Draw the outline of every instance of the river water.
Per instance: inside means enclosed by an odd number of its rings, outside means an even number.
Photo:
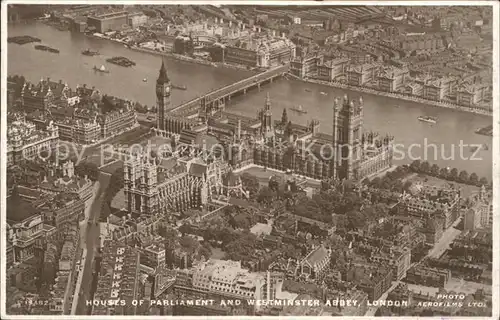
[[[35,50],[33,44],[24,45],[8,44],[8,73],[23,75],[29,80],[36,81],[43,77],[50,77],[52,81],[61,79],[73,87],[80,83],[99,88],[102,92],[126,98],[149,105],[155,104],[154,80],[156,79],[161,62],[160,56],[134,51],[126,48],[122,45],[105,40],[86,37],[81,34],[60,31],[40,23],[8,25],[8,36],[29,35],[40,38],[44,44],[60,50],[60,54],[56,54]],[[395,137],[398,149],[404,151],[407,156],[395,163],[408,163],[415,159],[427,160],[442,166],[449,166],[487,177],[490,181],[492,173],[492,138],[475,134],[474,130],[492,123],[491,117],[467,113],[363,93],[365,118],[364,123],[366,129],[389,134]],[[245,95],[233,98],[227,107],[227,111],[249,116],[256,116],[258,109],[264,106],[266,93],[269,92],[272,102],[272,110],[276,119],[280,119],[283,108],[301,105],[309,113],[301,115],[288,109],[288,117],[295,123],[306,124],[309,119],[316,119],[320,121],[320,131],[330,133],[332,129],[332,104],[335,96],[342,97],[346,92],[351,99],[358,99],[361,93],[314,84],[309,84],[292,80],[281,79],[269,85],[263,86],[261,91],[256,90],[250,91]],[[174,90],[172,96],[172,104],[176,105],[217,88],[249,76],[250,72],[221,68],[216,68],[166,58],[168,75],[174,84],[185,85],[189,88],[185,91]],[[124,56],[136,62],[136,67],[126,68],[106,63],[106,59],[113,56]],[[473,157],[469,147],[460,147],[461,140],[463,144],[488,144],[489,150],[480,152]],[[417,117],[422,115],[433,116],[439,119],[437,125],[418,121]],[[92,57],[81,55],[81,51],[87,48],[100,51],[101,55]],[[110,70],[109,74],[95,73],[92,68],[103,64]]]

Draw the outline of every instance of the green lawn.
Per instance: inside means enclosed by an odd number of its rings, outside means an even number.
[[[238,172],[238,176],[244,173],[248,173],[252,175],[257,177],[261,185],[268,185],[269,178],[272,176],[276,175],[280,177],[282,177],[286,175],[286,174],[281,172],[275,171],[271,169],[265,170],[264,168],[256,167],[252,167]],[[315,187],[320,187],[321,183],[318,181],[307,178],[308,183],[307,184],[308,186]]]
[[[116,170],[123,169],[124,162],[122,160],[118,160],[118,161],[113,162],[106,166],[101,168],[101,171],[106,173],[113,174]]]
[[[126,203],[125,200],[124,189],[122,188],[116,195],[113,199],[111,203],[111,207],[114,208],[120,209],[125,207]]]

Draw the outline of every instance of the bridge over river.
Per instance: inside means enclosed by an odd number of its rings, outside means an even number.
[[[200,107],[208,109],[217,108],[225,104],[226,101],[230,101],[231,97],[240,94],[245,94],[249,89],[258,88],[263,84],[272,82],[276,78],[283,76],[289,71],[290,66],[287,64],[266,71],[234,83],[215,90],[204,95],[191,100],[169,110],[169,116],[171,117],[188,118],[198,114]]]

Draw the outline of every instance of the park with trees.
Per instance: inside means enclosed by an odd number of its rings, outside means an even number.
[[[483,177],[479,178],[477,174],[473,173],[469,174],[465,169],[460,171],[456,168],[441,168],[436,164],[431,164],[427,161],[414,160],[408,168],[414,173],[423,174],[439,178],[444,180],[456,182],[479,187],[483,185],[490,188],[492,187],[491,183],[487,178]]]

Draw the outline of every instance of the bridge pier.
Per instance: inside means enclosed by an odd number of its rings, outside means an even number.
[[[259,92],[261,89],[261,83],[257,83],[259,84],[257,85],[258,87]]]
[[[243,94],[246,94],[247,93],[247,89],[245,89],[247,88],[243,89]]]

